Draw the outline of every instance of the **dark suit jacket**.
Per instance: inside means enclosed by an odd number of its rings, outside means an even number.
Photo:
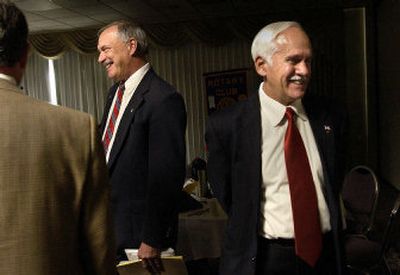
[[[254,274],[257,251],[257,243],[259,224],[261,172],[261,125],[260,106],[258,92],[246,101],[237,104],[231,108],[225,109],[211,116],[207,124],[206,139],[209,153],[208,160],[208,178],[214,193],[228,214],[228,223],[220,265],[221,275],[241,274],[246,275]],[[341,222],[338,195],[340,187],[335,178],[338,168],[341,139],[343,129],[344,115],[332,101],[324,101],[312,99],[304,99],[303,104],[308,115],[320,154],[324,173],[325,188],[327,202],[331,217],[331,223],[335,244],[338,270],[337,274],[341,274],[342,263],[340,234]]]
[[[184,182],[185,170],[185,144],[186,112],[182,96],[170,85],[156,75],[151,68],[146,74],[137,88],[122,117],[110,154],[108,165],[112,191],[111,197],[116,233],[118,256],[124,256],[123,248],[138,248],[141,242],[159,248],[174,246],[176,240],[177,216],[177,201]],[[115,84],[110,91],[101,126],[102,133],[104,130],[106,119],[117,87]]]

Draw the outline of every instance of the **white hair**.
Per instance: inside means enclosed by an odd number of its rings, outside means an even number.
[[[254,62],[259,57],[263,58],[269,65],[272,65],[272,57],[278,48],[277,46],[282,44],[287,43],[286,37],[280,35],[282,32],[291,27],[295,27],[300,28],[302,31],[303,29],[300,24],[294,21],[284,21],[272,23],[266,26],[259,31],[254,38],[252,43],[251,50],[252,58]]]

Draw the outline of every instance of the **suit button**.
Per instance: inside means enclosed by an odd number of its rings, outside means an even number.
[[[252,257],[251,259],[252,260],[250,261],[254,263],[256,261],[256,257]]]

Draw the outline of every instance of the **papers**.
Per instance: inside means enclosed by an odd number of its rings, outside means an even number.
[[[129,261],[138,261],[139,259],[137,255],[138,251],[138,249],[125,249],[125,252]],[[168,257],[175,256],[175,252],[172,248],[168,248],[168,249],[161,252],[161,258],[166,257]]]
[[[162,275],[188,275],[186,267],[184,262],[182,256],[163,256],[161,257],[165,271],[160,274]],[[142,267],[141,260],[135,260],[133,261],[129,261],[120,263],[117,267],[119,275],[149,275],[149,272]]]
[[[199,181],[193,180],[195,179],[189,178],[191,179],[186,180],[183,186],[183,189],[186,193],[191,194],[193,193],[195,189],[199,186]]]

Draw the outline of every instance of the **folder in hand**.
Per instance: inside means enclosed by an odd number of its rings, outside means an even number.
[[[162,275],[188,275],[186,267],[184,262],[182,256],[162,256],[161,258],[165,271],[160,274]],[[133,261],[128,261],[120,263],[117,267],[119,275],[149,275],[149,272],[145,269],[142,266],[141,260],[135,260]]]

